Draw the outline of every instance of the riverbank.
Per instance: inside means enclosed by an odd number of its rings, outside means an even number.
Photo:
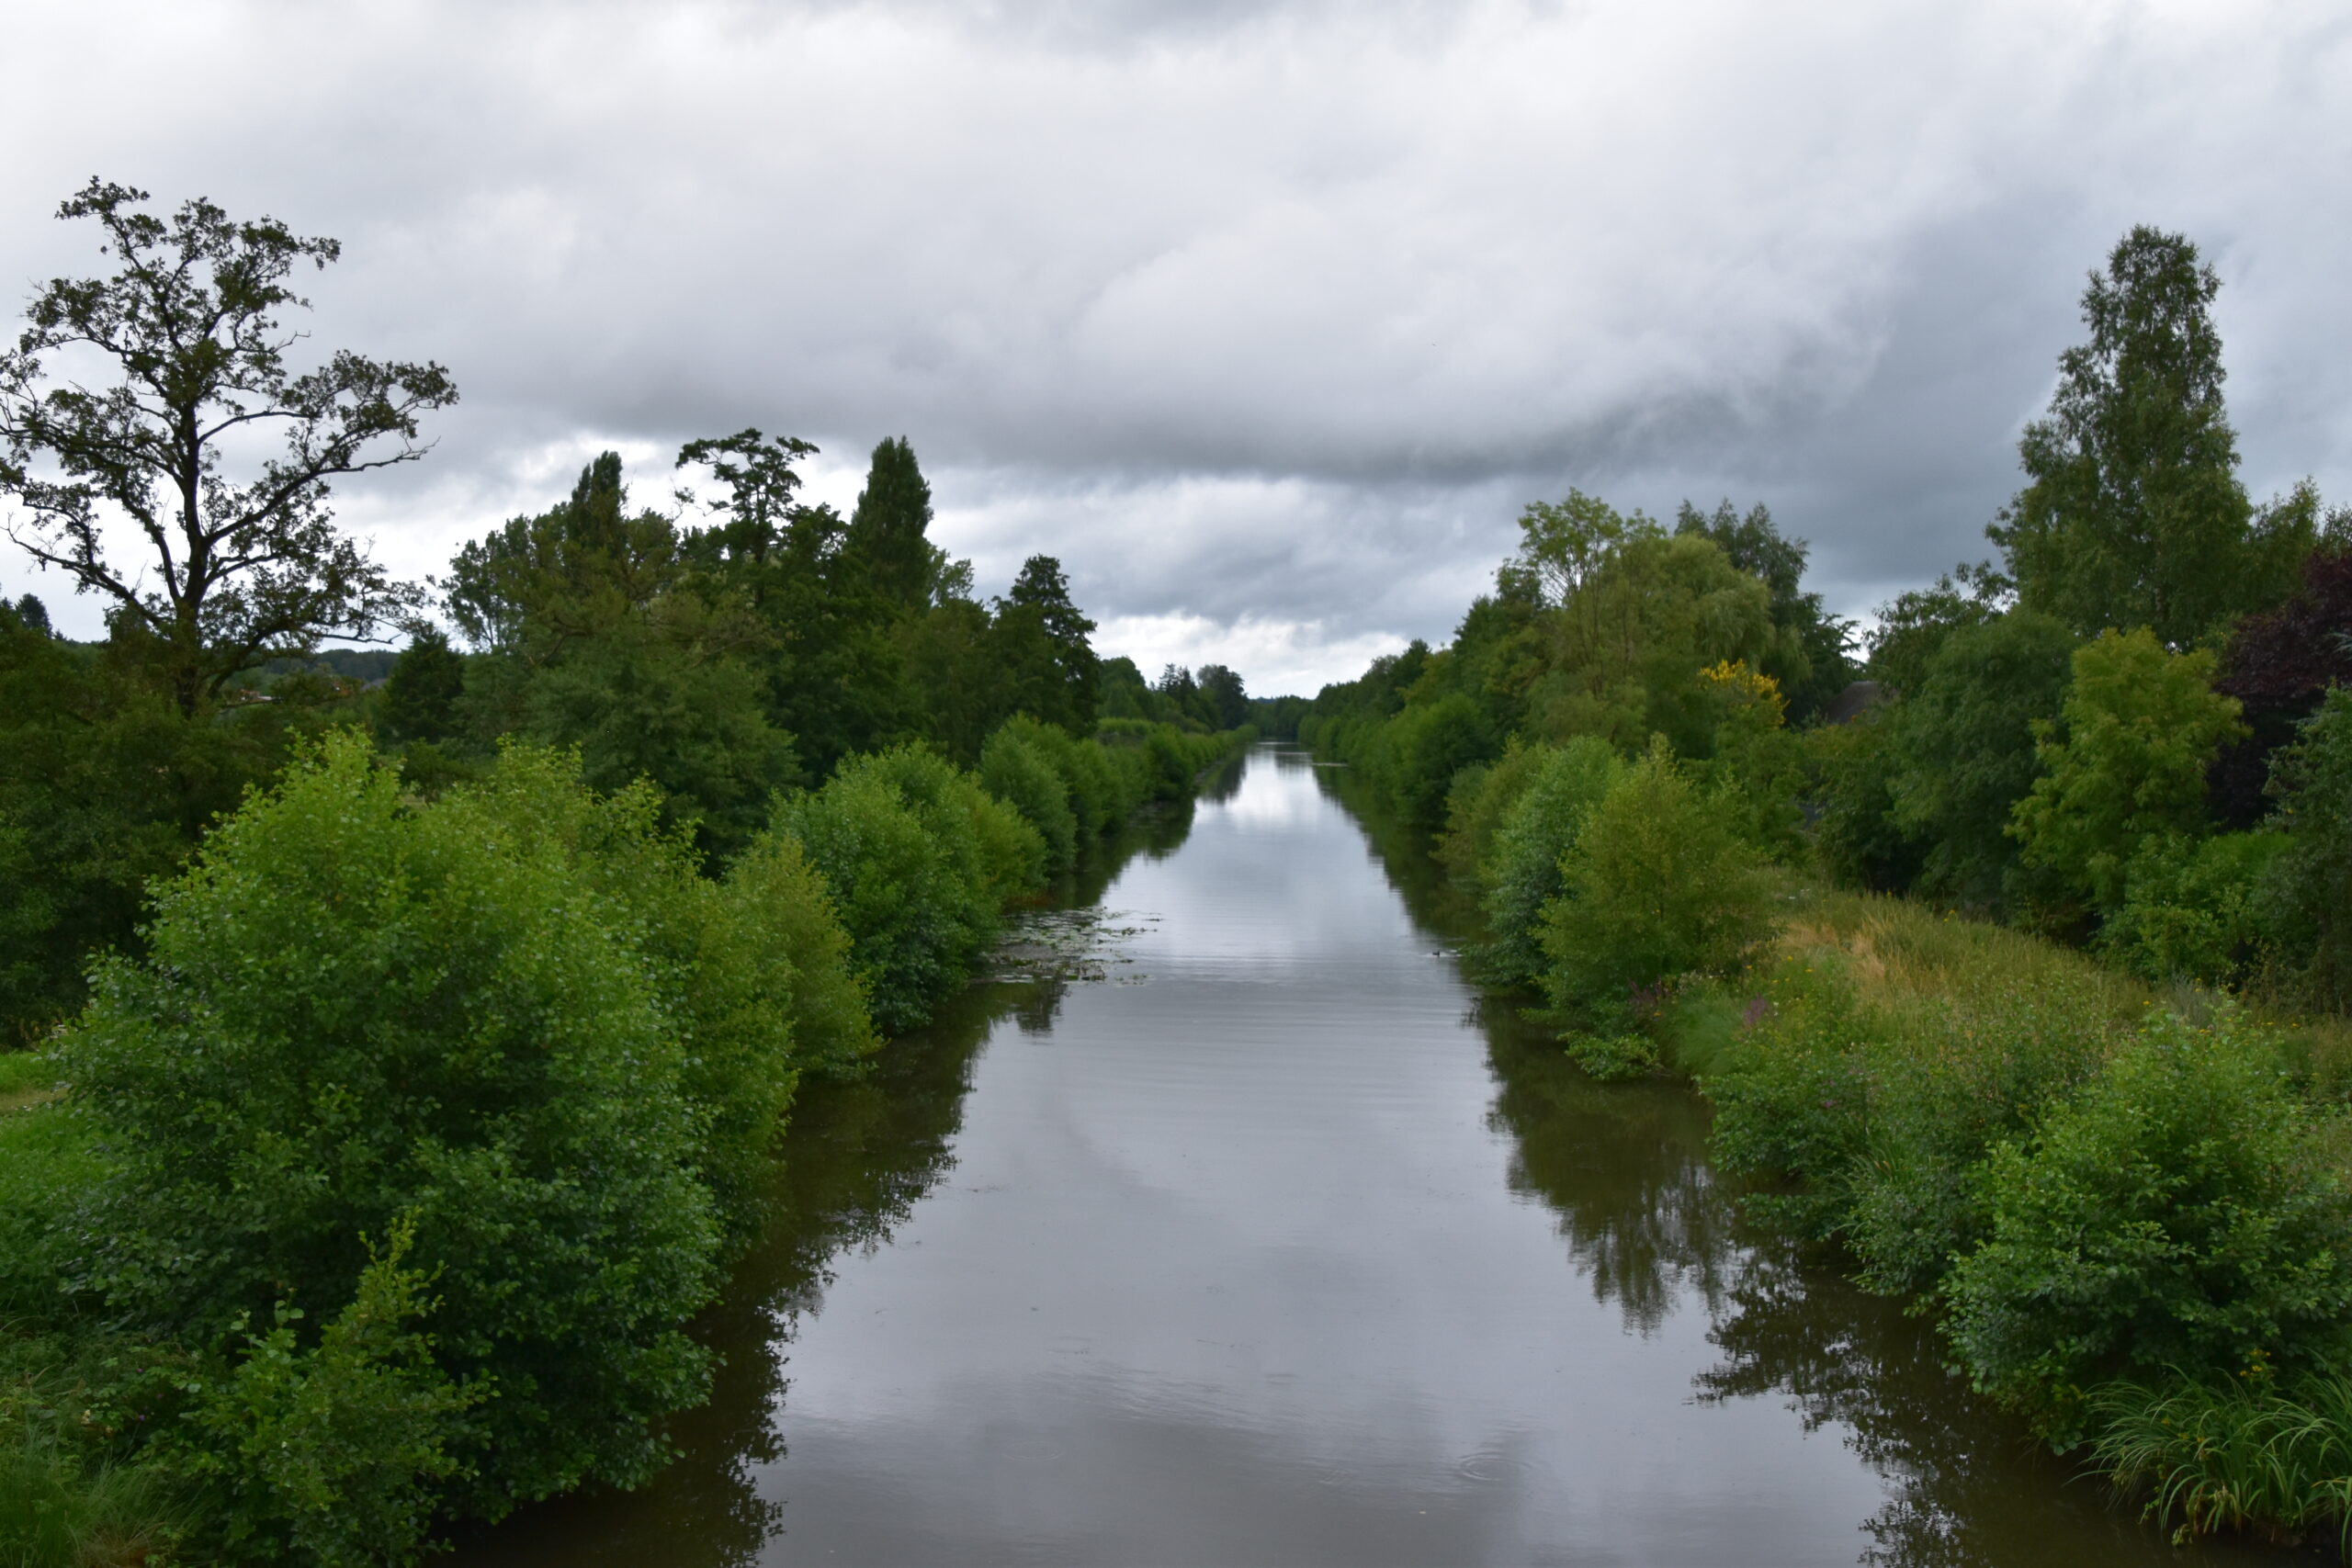
[[[1181,818],[1250,740],[1114,722],[1100,743],[1019,720],[991,737],[977,774],[912,747],[851,761],[821,789],[781,802],[772,829],[711,877],[645,785],[605,798],[580,784],[576,758],[514,747],[484,779],[426,800],[359,736],[338,737],[215,831],[193,873],[160,892],[152,961],[112,964],[98,1002],[47,1052],[0,1054],[0,1561],[14,1568],[227,1562],[346,1563],[413,1561],[448,1512],[490,1516],[584,1483],[629,1486],[665,1462],[661,1419],[707,1396],[710,1349],[684,1331],[765,1218],[784,1129],[801,1085],[861,1077],[879,1043],[868,1010],[910,1028],[966,985],[1011,908],[1078,880],[1130,820]],[[234,1309],[256,1274],[279,1303],[273,1328]],[[565,1368],[533,1354],[546,1329],[516,1317],[562,1318]],[[447,1201],[453,1186],[511,1223],[485,1229]],[[537,1417],[546,1435],[499,1439],[501,1425]],[[613,1277],[575,1292],[581,1269]]]

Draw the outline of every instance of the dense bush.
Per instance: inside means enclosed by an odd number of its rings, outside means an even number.
[[[1481,977],[1501,987],[1521,989],[1540,987],[1547,964],[1541,940],[1544,909],[1559,897],[1565,886],[1562,863],[1589,814],[1626,770],[1615,752],[1595,737],[1579,737],[1560,747],[1523,747],[1496,771],[1499,779],[1523,778],[1523,785],[1502,815],[1479,870],[1490,941],[1475,954]]]
[[[1552,754],[1552,748],[1531,744],[1513,735],[1501,755],[1491,763],[1474,763],[1458,773],[1447,798],[1447,827],[1437,841],[1436,854],[1458,881],[1476,885],[1496,837],[1508,817]]]
[[[1611,784],[1589,812],[1561,862],[1563,890],[1544,908],[1539,940],[1549,966],[1545,978],[1555,1006],[1605,1023],[1626,1016],[1636,998],[1684,975],[1734,973],[1771,932],[1773,887],[1758,852],[1739,837],[1720,805],[1697,789],[1660,740]]]
[[[2261,967],[2275,949],[2271,915],[2264,897],[2274,866],[2286,845],[2285,836],[2273,830],[2222,834],[2199,842],[2174,833],[2145,840],[2128,865],[2123,903],[2102,926],[2099,944],[2128,968],[2150,980],[2184,980],[2212,987],[2235,985]]]
[[[2312,999],[2336,1009],[2352,1008],[2352,688],[2330,688],[2318,713],[2303,726],[2297,741],[2278,754],[2272,786],[2282,797],[2277,820],[2288,837],[2265,900],[2289,960],[2301,967]]]
[[[327,1325],[353,1303],[374,1239],[413,1226],[413,1268],[433,1281],[433,1359],[450,1384],[485,1393],[449,1430],[455,1501],[488,1517],[591,1478],[628,1485],[649,1475],[666,1452],[650,1421],[702,1396],[707,1359],[679,1330],[712,1289],[718,1229],[710,1194],[695,1178],[699,1127],[655,981],[600,897],[556,848],[525,840],[476,801],[413,808],[362,740],[340,736],[215,831],[192,871],[157,895],[146,962],[110,959],[97,968],[90,1007],[60,1049],[72,1100],[116,1168],[90,1199],[79,1278],[132,1321],[200,1345],[227,1344],[240,1323],[273,1322],[281,1305]]]
[[[2162,1012],[2075,1096],[2053,1106],[2027,1138],[1996,1145],[1984,1178],[1990,1213],[1987,1239],[1958,1259],[1944,1287],[1953,1342],[1977,1385],[2027,1409],[2063,1439],[2080,1432],[2082,1393],[2102,1379],[2177,1369],[2191,1374],[2311,1367],[2343,1354],[2352,1307],[2352,1196],[2308,1109],[2285,1082],[2276,1042],[2232,1014],[2205,1030]]]
[[[1071,805],[1071,790],[1057,764],[1060,757],[1037,739],[1035,730],[1008,725],[998,729],[981,748],[979,776],[988,791],[1012,808],[1037,831],[1045,849],[1045,869],[1049,875],[1066,873],[1075,861],[1080,837],[1080,820]]]
[[[496,818],[520,843],[554,846],[585,885],[596,890],[646,963],[681,1049],[683,1086],[700,1128],[697,1170],[712,1189],[729,1229],[741,1237],[752,1230],[801,1068],[845,1071],[877,1045],[848,962],[848,944],[823,884],[797,842],[763,832],[718,880],[703,877],[692,829],[662,827],[662,796],[646,783],[602,797],[583,785],[579,754],[519,744],[506,746],[487,779],[455,797]]]
[[[943,758],[918,748],[847,760],[823,788],[789,798],[779,810],[775,828],[800,840],[834,896],[877,1025],[889,1033],[920,1025],[994,936],[1004,899],[1033,886],[1043,873],[1046,846],[1034,829]]]
[[[1385,737],[1385,786],[1407,820],[1433,830],[1443,823],[1449,792],[1457,774],[1465,767],[1489,761],[1498,747],[1479,705],[1467,695],[1456,694],[1408,707],[1389,726]]]

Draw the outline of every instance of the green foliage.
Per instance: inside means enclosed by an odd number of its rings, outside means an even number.
[[[2052,1107],[2027,1139],[1996,1146],[1985,1177],[1991,1215],[1986,1240],[1957,1261],[1944,1287],[1953,1342],[1977,1385],[2027,1409],[2063,1440],[2080,1431],[2083,1393],[2103,1379],[2177,1368],[2193,1376],[2265,1365],[2304,1369],[2341,1354],[2352,1300],[2352,1193],[2279,1068],[2277,1042],[2230,1013],[2206,1030],[2161,1012],[2075,1097]]]
[[[1698,688],[1714,713],[1710,761],[1701,767],[1718,802],[1736,816],[1738,829],[1749,843],[1777,860],[1792,863],[1804,858],[1806,847],[1798,796],[1804,782],[1804,745],[1784,722],[1787,704],[1774,679],[1736,661],[1725,661],[1701,671]]]
[[[2030,611],[2021,610],[1951,629],[1927,660],[1917,686],[1891,716],[1893,825],[1901,834],[1928,846],[1918,885],[1929,897],[1976,910],[1998,910],[2030,889],[2018,867],[2018,844],[2008,830],[2016,805],[2033,786],[2037,764],[2035,720],[2057,716],[2070,678],[2074,638],[2061,622]]]
[[[1638,992],[1652,992],[1684,975],[1736,972],[1770,932],[1773,887],[1757,852],[1739,838],[1720,804],[1701,794],[1662,743],[1655,745],[1606,789],[1561,859],[1562,890],[1543,910],[1539,941],[1550,965],[1545,980],[1555,1005],[1604,1021],[1625,1017]]]
[[[182,713],[134,637],[93,649],[65,643],[16,609],[0,604],[0,1046],[33,1039],[80,1005],[86,964],[99,950],[134,948],[141,897],[149,879],[175,872],[213,815],[234,807],[243,786],[275,770],[289,738],[318,718],[320,710],[299,702],[244,705],[192,718]]]
[[[1761,581],[1770,592],[1770,614],[1777,635],[1761,669],[1783,695],[1790,722],[1802,725],[1819,714],[1854,679],[1855,668],[1850,655],[1851,624],[1827,612],[1820,594],[1804,592],[1801,585],[1810,551],[1806,542],[1781,535],[1765,504],[1756,504],[1743,517],[1727,499],[1712,513],[1702,513],[1686,501],[1677,515],[1676,533],[1701,535],[1713,541],[1734,566]]]
[[[1540,731],[1555,738],[1595,733],[1622,750],[1638,749],[1651,734],[1664,734],[1684,756],[1705,756],[1711,748],[1717,714],[1699,672],[1724,661],[1765,666],[1779,647],[1770,592],[1760,581],[1738,569],[1704,534],[1665,535],[1653,526],[1628,526],[1626,540],[1600,558],[1551,619],[1548,669],[1529,693]]]
[[[1589,1077],[1604,1082],[1620,1082],[1650,1076],[1659,1070],[1661,1060],[1657,1042],[1641,1032],[1597,1032],[1571,1030],[1562,1036],[1567,1055]]]
[[[369,1237],[413,1220],[415,1266],[435,1282],[435,1359],[454,1383],[490,1391],[451,1435],[458,1506],[489,1516],[590,1479],[634,1484],[665,1457],[650,1421],[702,1396],[707,1360],[677,1327],[711,1291],[717,1235],[711,1199],[695,1176],[699,1127],[654,983],[597,897],[555,848],[521,840],[491,812],[460,798],[413,809],[362,740],[342,735],[215,830],[192,870],[156,896],[148,961],[109,960],[97,969],[90,1007],[59,1050],[74,1105],[107,1145],[116,1173],[91,1199],[81,1277],[131,1321],[202,1344],[286,1303],[323,1323],[353,1300]]]
[[[446,636],[435,628],[420,630],[394,663],[385,685],[383,728],[394,739],[435,741],[447,738],[457,729],[458,706],[465,686],[464,659],[451,648]]]
[[[2199,842],[2178,834],[2155,835],[2144,841],[2127,867],[2124,900],[2100,929],[2100,945],[2132,972],[2154,981],[2185,980],[2215,987],[2241,982],[2261,966],[2272,949],[2271,924],[2263,897],[2272,868],[2287,846],[2286,836],[2273,830],[2220,835]]]
[[[1810,796],[1816,812],[1812,842],[1824,870],[1839,885],[1886,893],[1906,889],[1920,876],[1927,847],[1897,825],[1895,787],[1900,767],[1898,709],[1879,704],[1845,724],[1824,725],[1804,733],[1801,742],[1812,780]]]
[[[258,1335],[235,1326],[244,1349],[232,1371],[190,1384],[185,1432],[164,1437],[164,1464],[226,1502],[205,1524],[203,1544],[223,1562],[316,1563],[323,1568],[414,1563],[425,1549],[438,1486],[461,1468],[448,1446],[458,1416],[490,1392],[487,1384],[458,1386],[432,1359],[432,1339],[411,1325],[434,1309],[424,1274],[401,1267],[415,1238],[412,1223],[395,1220],[384,1248],[360,1272],[355,1296],[307,1348],[297,1333],[303,1312],[280,1304],[273,1326]]]
[[[2120,1038],[2132,993],[2080,957],[2016,932],[1892,900],[1842,897],[1816,900],[1801,919],[1802,938],[1778,963],[1724,992],[1741,1008],[1730,1043],[1716,1044],[1697,1069],[1715,1111],[1714,1145],[1727,1168],[1795,1179],[1795,1190],[1755,1200],[1804,1234],[1844,1241],[1873,1288],[1911,1292],[1933,1288],[1954,1253],[1980,1237],[1985,1222],[1978,1173],[1992,1144],[2022,1132],[2048,1103],[2095,1072]]]
[[[2273,788],[2280,801],[2277,821],[2287,834],[2287,847],[2278,858],[2266,902],[2290,961],[2302,967],[2304,982],[2315,1000],[2339,1010],[2352,1007],[2352,688],[2330,688],[2318,712],[2301,728],[2297,742],[2280,751],[2273,766]]]
[[[998,602],[988,644],[1001,692],[1000,711],[1023,712],[1077,733],[1091,732],[1095,723],[1099,663],[1089,639],[1095,624],[1080,613],[1069,597],[1068,581],[1057,558],[1038,554],[1027,558],[1005,598]]]
[[[797,843],[764,833],[716,880],[703,877],[692,841],[681,831],[662,829],[659,793],[642,783],[605,797],[584,786],[577,755],[516,743],[505,747],[489,777],[457,798],[494,817],[518,842],[556,850],[583,884],[602,897],[646,964],[681,1050],[681,1083],[701,1131],[697,1166],[730,1233],[740,1241],[754,1232],[800,1070],[849,1071],[876,1046],[847,960],[847,945],[821,881]]]
[[[1043,874],[1046,848],[1035,829],[987,793],[978,781],[928,750],[904,748],[850,761],[821,788],[785,801],[775,826],[799,839],[831,889],[850,940],[854,964],[868,993],[876,1022],[887,1032],[899,1033],[927,1021],[938,999],[963,978],[997,931],[1004,899],[1032,888]]]
[[[1475,953],[1476,968],[1487,982],[1510,990],[1540,987],[1549,965],[1541,942],[1546,909],[1560,897],[1566,885],[1562,864],[1595,807],[1625,773],[1625,764],[1597,737],[1578,737],[1559,747],[1523,747],[1514,770],[1530,775],[1504,812],[1479,869],[1489,942]]]
[[[2090,1450],[2094,1461],[2121,1485],[2148,1494],[2147,1515],[2161,1524],[2176,1521],[2175,1542],[2236,1530],[2287,1540],[2334,1524],[2341,1550],[2352,1534],[2352,1380],[2332,1372],[2296,1378],[2283,1386],[2266,1363],[2232,1375],[2193,1379],[2175,1374],[2101,1384],[2086,1402],[2096,1435]]]
[[[2127,633],[2106,632],[2073,653],[2073,680],[2063,707],[2064,736],[2045,726],[2036,748],[2043,772],[2014,812],[2014,830],[2028,861],[2051,869],[2103,911],[2123,902],[2128,868],[2143,843],[2160,834],[2196,836],[2205,828],[2205,773],[2222,743],[2242,732],[2236,701],[2212,692],[2213,658],[2209,651],[2171,654],[2146,629]]]
[[[2084,637],[2112,627],[2148,626],[2165,646],[2181,649],[2235,614],[2271,604],[2285,595],[2313,536],[2308,510],[2286,504],[2256,517],[2235,474],[2236,440],[2223,405],[2220,338],[2210,311],[2220,280],[2188,240],[2143,225],[2133,228],[2111,252],[2104,276],[2093,273],[2081,305],[2090,339],[2060,356],[2060,382],[2046,417],[2029,425],[2020,444],[2020,461],[2031,481],[1987,532],[2005,551],[2023,604],[2057,616]]]
[[[867,479],[857,500],[842,546],[849,569],[861,574],[879,596],[906,611],[920,610],[930,604],[943,562],[926,533],[933,519],[932,492],[908,440],[901,436],[880,441],[872,454]]]
[[[1023,731],[1005,726],[993,734],[981,750],[979,777],[989,792],[1012,807],[1037,832],[1045,847],[1045,869],[1048,874],[1060,874],[1071,869],[1077,852],[1080,826],[1070,800],[1070,789],[1055,764],[1057,760]]]
[[[1497,744],[1477,702],[1458,693],[1407,707],[1389,726],[1384,738],[1386,749],[1385,784],[1407,820],[1431,829],[1442,823],[1448,798],[1456,775],[1464,768],[1492,758]]]
[[[418,600],[334,527],[327,500],[335,479],[421,457],[419,416],[457,401],[456,388],[439,365],[371,360],[345,349],[300,376],[288,371],[280,310],[305,307],[288,275],[340,257],[335,240],[300,237],[271,218],[237,221],[206,199],[184,201],[168,220],[140,209],[149,193],[93,179],[59,207],[60,219],[94,219],[119,271],[107,278],[51,280],[34,299],[17,346],[0,354],[0,491],[24,507],[11,537],[29,555],[108,603],[111,615],[147,644],[164,691],[187,717],[215,705],[242,673],[281,655],[309,655],[322,636],[398,624]],[[125,513],[149,553],[130,565],[108,555],[110,514]],[[250,464],[244,438],[265,430],[283,435],[280,452]],[[93,386],[80,378],[87,367],[107,367],[115,384]],[[62,350],[69,357],[62,376],[44,358]]]
[[[1555,749],[1530,744],[1513,735],[1492,765],[1474,764],[1460,771],[1447,799],[1447,829],[1438,840],[1437,856],[1459,880],[1476,883],[1509,814],[1544,770]]]

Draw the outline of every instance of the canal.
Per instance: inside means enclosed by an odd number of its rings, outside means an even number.
[[[2246,1547],[2178,1552],[1948,1376],[1930,1329],[1741,1220],[1706,1160],[1704,1104],[1679,1085],[1600,1086],[1463,981],[1451,946],[1465,933],[1441,879],[1411,845],[1349,807],[1344,780],[1294,750],[1263,746],[1184,822],[1163,823],[1034,933],[1021,975],[974,988],[934,1029],[893,1045],[873,1078],[803,1098],[776,1223],[706,1329],[728,1358],[715,1403],[675,1427],[684,1459],[640,1494],[564,1499],[462,1541],[451,1561],[471,1568],[818,1563],[1419,1563],[2064,1565],[2285,1562]]]

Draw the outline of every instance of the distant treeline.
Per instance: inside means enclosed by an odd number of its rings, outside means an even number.
[[[2260,503],[2241,484],[2211,307],[2219,281],[2186,239],[2143,227],[2120,243],[2083,297],[2086,340],[2061,356],[2059,391],[2020,444],[2026,485],[1987,530],[2000,555],[1894,598],[1862,638],[1802,586],[1808,551],[1761,507],[1682,508],[1670,526],[1579,493],[1525,510],[1522,546],[1442,649],[1417,643],[1306,704],[1295,732],[1423,830],[1487,916],[1473,973],[1552,1020],[1576,1059],[1602,1077],[1679,1068],[1713,1098],[1724,1163],[1782,1182],[1752,1201],[1847,1252],[1864,1282],[1929,1304],[1975,1384],[2154,1498],[2154,1509],[2192,1531],[2243,1527],[2289,1535],[2352,1521],[2341,1456],[2352,1450],[2352,518],[2305,484]]]
[[[101,222],[121,273],[49,285],[0,368],[0,485],[27,509],[18,542],[109,605],[102,641],[64,640],[32,597],[0,609],[0,1562],[407,1563],[450,1517],[488,1518],[583,1483],[636,1485],[668,1460],[662,1418],[707,1397],[713,1360],[686,1330],[761,1223],[798,1085],[851,1073],[975,973],[1012,903],[1041,897],[1139,811],[1178,808],[1252,737],[1238,677],[1099,660],[1058,562],[1033,555],[1000,598],[930,541],[931,492],[907,441],[882,441],[850,517],[797,496],[805,442],[752,432],[687,443],[677,458],[713,499],[635,505],[615,454],[589,463],[568,496],[465,546],[434,589],[392,581],[331,525],[328,480],[419,455],[416,416],[456,400],[441,369],[339,355],[302,376],[281,361],[288,272],[335,249],[195,201],[158,220],[141,193],[94,182],[63,212]],[[109,400],[49,375],[42,355],[64,348],[114,355],[130,389]],[[231,479],[220,438],[258,420],[288,433],[284,454]],[[110,507],[141,525],[154,558],[117,563],[100,523]],[[407,629],[401,651],[322,649],[330,637]]]

